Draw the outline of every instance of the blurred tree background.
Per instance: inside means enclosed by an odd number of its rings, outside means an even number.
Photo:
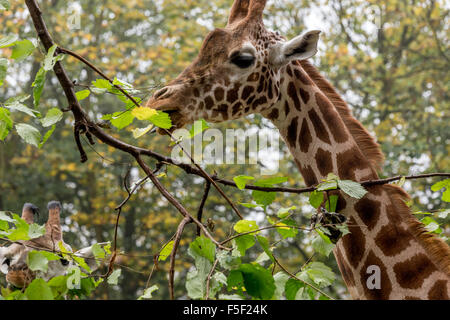
[[[386,156],[386,164],[381,176],[400,175],[448,171],[450,167],[449,92],[449,9],[444,0],[385,0],[381,1],[343,0],[277,0],[268,2],[265,17],[266,26],[290,38],[312,28],[323,30],[319,52],[313,61],[345,98],[356,116],[378,139]],[[46,0],[39,2],[49,29],[57,43],[84,56],[108,75],[130,82],[145,93],[144,98],[182,71],[195,57],[206,33],[214,27],[224,27],[232,0],[126,0],[106,0],[74,1]],[[65,241],[76,248],[99,242],[112,240],[116,215],[114,209],[126,196],[123,180],[134,159],[97,143],[92,150],[85,144],[90,161],[81,165],[73,137],[73,118],[67,115],[43,149],[38,149],[22,142],[17,134],[11,134],[0,146],[0,210],[19,212],[24,202],[32,202],[41,208],[40,224],[46,221],[46,202],[59,199],[64,205]],[[110,287],[102,283],[92,299],[136,299],[142,293],[153,265],[153,257],[175,232],[181,217],[154,188],[147,182],[123,209],[119,227],[119,246],[122,254],[117,262],[123,267],[119,285]],[[202,179],[187,175],[178,168],[169,167],[162,181],[191,212],[196,212],[204,187]],[[10,65],[9,75],[0,90],[0,102],[28,90],[39,68],[39,59],[37,55]],[[2,35],[19,34],[21,39],[37,38],[25,5],[22,1],[12,1],[12,10],[0,12]],[[275,252],[292,271],[298,270],[313,252],[310,246],[311,234],[301,232],[295,239],[284,240]],[[211,218],[215,224],[214,235],[224,237],[236,219],[229,207],[214,189],[205,206],[204,219]],[[429,188],[433,181],[429,179],[406,183],[405,188],[413,196],[415,210],[434,210],[442,207],[439,193],[432,193]],[[192,224],[186,230],[178,255],[175,278],[175,296],[180,297],[185,293],[184,280],[192,260],[186,253],[187,245],[195,236],[195,228]],[[137,140],[132,138],[131,127],[120,131],[111,128],[110,133],[126,141],[170,156],[169,138],[148,134]],[[91,96],[81,103],[94,119],[124,108],[113,95]],[[269,208],[269,214],[281,207],[297,206],[296,217],[299,223],[307,224],[313,210],[303,196],[278,194],[276,203]],[[49,73],[40,106],[42,114],[51,107],[65,108],[67,103],[53,74]],[[71,57],[65,57],[64,64],[72,79],[76,79],[81,91],[98,76]],[[259,177],[260,165],[207,165],[206,170],[230,179],[239,173]],[[303,186],[303,181],[285,146],[281,143],[279,176],[289,176],[289,186]],[[221,130],[228,128],[274,128],[258,115],[244,119],[212,126]],[[160,263],[151,280],[151,284],[158,284],[160,289],[155,294],[155,298],[168,298],[167,277],[168,260]],[[251,202],[250,192],[224,187],[224,191],[236,202]],[[340,279],[328,293],[338,298],[349,297]],[[333,257],[314,256],[313,260],[323,260],[339,274]],[[241,206],[239,210],[256,219],[263,214]],[[133,167],[129,180],[136,181],[144,175]],[[29,123],[34,120],[21,113],[14,113],[13,117]],[[80,12],[79,28],[69,21]],[[11,48],[0,50],[1,57],[10,57]]]

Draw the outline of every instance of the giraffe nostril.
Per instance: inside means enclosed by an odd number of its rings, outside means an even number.
[[[159,90],[154,93],[154,98],[157,99],[159,98],[168,92],[168,87],[165,87]]]

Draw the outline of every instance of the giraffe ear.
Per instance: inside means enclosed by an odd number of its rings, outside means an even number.
[[[317,45],[321,31],[317,30],[313,30],[306,33],[302,35],[296,37],[289,41],[285,42],[273,47],[270,54],[272,64],[279,66],[285,65],[286,64],[293,60],[304,60],[309,58],[313,56],[317,53]]]
[[[242,20],[246,17],[248,13],[249,5],[250,0],[235,0],[232,7],[228,21],[228,25],[230,25],[238,21]]]

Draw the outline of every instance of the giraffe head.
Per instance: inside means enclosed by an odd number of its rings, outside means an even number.
[[[8,283],[16,287],[21,288],[26,287],[35,277],[41,277],[47,281],[55,276],[65,275],[67,271],[74,263],[67,260],[62,257],[58,260],[52,260],[48,262],[48,268],[46,272],[40,271],[35,272],[29,269],[27,262],[28,252],[35,250],[60,251],[58,243],[62,241],[63,246],[70,252],[72,252],[71,247],[63,241],[62,231],[60,223],[60,215],[62,207],[58,201],[50,201],[47,206],[49,212],[49,216],[45,226],[46,233],[41,237],[25,241],[18,241],[7,247],[0,247],[0,272],[6,275],[6,279]],[[92,247],[88,247],[75,252],[74,255],[85,258],[86,262],[92,271],[95,271],[98,267],[92,251]],[[26,203],[23,207],[21,218],[29,224],[34,223],[34,215],[38,213],[38,208],[30,203]]]
[[[287,41],[277,33],[266,30],[263,24],[262,16],[266,0],[235,0],[226,27],[222,29],[216,29],[207,35],[196,59],[174,80],[165,87],[157,91],[147,103],[148,107],[160,110],[169,113],[173,124],[172,130],[181,127],[198,119],[202,118],[210,122],[219,122],[239,118],[254,113],[262,112],[273,106],[279,99],[283,66],[294,60],[306,59],[314,55],[317,51],[317,43],[320,31],[311,31]]]

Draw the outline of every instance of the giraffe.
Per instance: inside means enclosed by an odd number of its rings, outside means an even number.
[[[360,181],[378,178],[377,171],[382,167],[383,155],[378,144],[363,126],[353,116],[350,109],[333,87],[307,59],[316,54],[320,30],[309,31],[290,40],[265,28],[261,17],[267,0],[234,0],[226,27],[215,29],[207,35],[196,59],[175,79],[159,90],[147,101],[146,106],[169,113],[173,124],[172,131],[201,118],[212,123],[241,118],[250,114],[258,113],[270,120],[278,129],[307,185],[315,185],[332,172],[341,179]],[[450,250],[447,244],[437,237],[428,233],[423,226],[411,213],[404,201],[409,195],[399,187],[391,185],[378,185],[366,188],[368,192],[360,201],[340,193],[336,210],[347,218],[350,233],[339,239],[333,252],[349,292],[353,299],[449,299],[450,285]],[[378,286],[369,286],[372,269],[378,275],[380,282]]]
[[[62,257],[58,260],[50,260],[48,263],[48,268],[47,272],[30,270],[27,264],[27,257],[29,252],[35,250],[60,251],[59,242],[62,242],[62,246],[69,252],[73,252],[71,246],[64,242],[60,221],[61,205],[58,201],[50,201],[47,206],[49,213],[48,219],[45,225],[45,234],[37,238],[25,241],[18,241],[7,247],[0,247],[0,271],[6,275],[6,281],[11,285],[17,288],[26,288],[37,276],[47,281],[56,276],[65,275],[67,271],[74,263],[67,260]],[[84,258],[91,271],[95,271],[98,267],[96,260],[92,251],[92,246],[75,251],[74,255]],[[21,218],[29,224],[34,223],[34,218],[38,213],[38,208],[30,203],[25,203],[22,210]]]

